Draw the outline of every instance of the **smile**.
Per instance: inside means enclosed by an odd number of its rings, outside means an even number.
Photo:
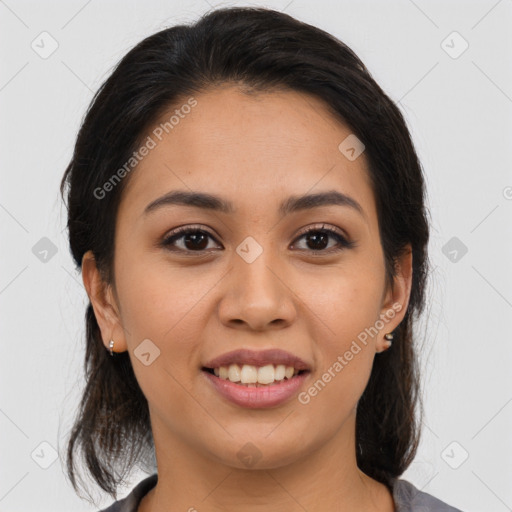
[[[236,383],[250,387],[255,387],[273,385],[282,381],[291,379],[294,375],[298,375],[302,371],[292,366],[268,364],[267,365],[258,367],[254,365],[246,364],[241,365],[237,364],[231,364],[227,366],[222,366],[211,369],[205,369],[221,379]]]
[[[251,409],[276,407],[283,404],[299,393],[310,373],[308,370],[300,370],[282,365],[268,365],[261,367],[256,367],[252,365],[237,365],[233,364],[228,367],[224,366],[213,369],[203,368],[201,374],[205,376],[209,385],[227,401],[238,406]],[[243,383],[243,379],[251,381]],[[266,382],[259,382],[261,372],[261,380]],[[231,377],[238,380],[231,381]]]

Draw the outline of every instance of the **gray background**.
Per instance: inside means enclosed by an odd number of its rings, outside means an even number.
[[[512,174],[511,170],[512,94],[512,1],[320,1],[290,0],[248,4],[146,0],[45,2],[0,0],[0,103],[1,157],[0,220],[2,235],[0,286],[1,391],[0,402],[0,512],[39,511],[85,511],[97,509],[76,496],[63,472],[65,443],[80,395],[83,355],[83,317],[87,300],[80,276],[74,269],[65,238],[65,213],[58,194],[58,185],[71,154],[78,126],[93,94],[118,60],[141,39],[167,26],[192,21],[212,7],[223,5],[262,5],[275,8],[328,31],[347,43],[363,60],[385,91],[400,104],[411,130],[427,176],[432,223],[431,256],[434,268],[429,295],[430,308],[424,319],[422,361],[425,414],[422,443],[415,461],[401,478],[465,511],[503,512],[512,509],[512,388],[510,322],[512,315]],[[146,474],[139,472],[127,484],[125,494]],[[54,44],[59,45],[51,55],[40,55]],[[112,502],[97,492],[102,505]]]

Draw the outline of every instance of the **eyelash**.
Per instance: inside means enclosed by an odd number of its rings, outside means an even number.
[[[314,226],[306,229],[300,232],[297,237],[296,240],[303,237],[308,234],[313,233],[321,233],[329,235],[336,239],[338,243],[341,247],[334,249],[320,249],[316,250],[312,249],[301,249],[301,251],[307,251],[317,255],[323,255],[320,253],[333,254],[356,246],[355,242],[348,240],[336,230],[325,228],[325,223],[320,226]],[[196,226],[188,226],[184,227],[181,227],[174,230],[164,237],[160,245],[164,248],[175,252],[194,253],[204,253],[206,249],[195,251],[184,249],[170,249],[174,242],[189,234],[203,233],[214,239],[213,235],[209,232]]]

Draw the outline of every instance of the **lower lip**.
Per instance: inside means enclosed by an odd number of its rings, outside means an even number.
[[[220,378],[204,370],[202,372],[220,394],[230,401],[239,406],[251,409],[272,407],[280,405],[285,402],[297,393],[303,384],[310,372],[305,372],[290,379],[285,379],[277,384],[259,387],[249,387],[235,383]]]

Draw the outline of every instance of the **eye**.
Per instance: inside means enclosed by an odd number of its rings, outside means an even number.
[[[314,226],[306,229],[299,235],[298,239],[305,238],[306,244],[310,244],[314,247],[305,248],[311,250],[313,253],[324,252],[328,253],[335,252],[354,247],[355,243],[352,241],[347,240],[347,238],[336,229],[325,228],[325,223],[320,226]],[[334,249],[331,247],[325,250],[328,245],[329,238],[337,240],[338,247]]]
[[[168,250],[178,252],[191,253],[193,252],[200,253],[209,249],[208,245],[209,239],[216,241],[212,234],[198,226],[187,226],[174,229],[162,240],[160,245]],[[304,239],[310,246],[303,249],[314,253],[329,253],[336,252],[354,247],[355,243],[349,240],[336,229],[326,228],[323,223],[322,225],[310,227],[301,232],[296,240]],[[329,239],[337,241],[337,247],[329,246]]]
[[[182,241],[184,246],[178,247],[178,251],[200,252],[207,249],[208,239],[209,238],[214,240],[213,236],[209,232],[194,226],[187,226],[185,227],[177,228],[171,232],[162,240],[161,245],[170,250],[175,250],[176,244],[177,241]]]

